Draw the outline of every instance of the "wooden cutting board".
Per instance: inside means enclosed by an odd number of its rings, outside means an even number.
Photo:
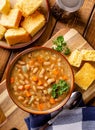
[[[59,36],[64,36],[64,40],[66,41],[69,48],[70,48],[71,52],[75,50],[76,49],[80,50],[84,49],[91,50],[93,49],[90,45],[82,36],[78,31],[72,28],[73,29],[70,29],[65,32],[64,33],[64,29],[62,29],[55,34],[51,39],[44,44],[45,47],[49,47],[51,48],[53,44],[52,41],[54,40]],[[81,91],[83,95],[84,102],[87,103],[94,97],[95,97],[95,81],[94,81],[89,88],[85,91],[80,88],[80,87],[75,84],[75,90]],[[72,67],[74,71],[75,74],[80,68],[76,68],[72,66]],[[95,67],[95,62],[90,62],[94,67]],[[81,67],[83,65],[82,63]]]
[[[46,42],[43,46],[48,47],[50,47],[51,49],[52,45],[52,41],[57,38],[57,37],[61,35],[65,37],[64,38],[70,48],[71,52],[72,51],[76,49],[82,50],[83,49],[93,49],[89,44],[81,35],[78,31],[72,28],[73,29],[67,29],[67,31],[64,31],[64,29],[59,30],[51,39]]]
[[[64,34],[64,29],[61,30],[56,33],[51,39],[46,42],[43,46],[48,47],[50,47],[51,49],[52,45],[52,40],[56,39],[58,36],[63,35],[65,40],[66,41],[68,45],[71,50],[72,51],[76,49],[80,49],[78,50],[85,49],[93,49],[81,35],[74,29],[67,30]],[[17,108],[17,107],[10,98],[7,92],[7,90],[4,90],[0,95],[0,105],[4,112],[6,116],[7,117],[11,115]],[[91,86],[90,86],[88,90],[84,91],[80,89],[81,88],[75,85],[75,90],[78,90],[82,92],[83,94],[83,98],[86,104],[89,100],[91,100],[95,95],[95,80]],[[0,86],[0,87],[4,87],[5,85],[5,81],[1,83]],[[73,67],[73,69],[76,73],[79,69],[77,69]],[[95,63],[90,63],[93,64],[94,68],[95,67]]]

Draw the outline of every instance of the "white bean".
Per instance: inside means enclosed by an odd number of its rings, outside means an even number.
[[[53,78],[51,78],[47,80],[48,85],[49,85],[55,81],[55,79]]]
[[[35,95],[35,92],[33,91],[29,92],[32,94],[30,95]]]
[[[50,65],[50,62],[47,61],[47,62],[42,63],[45,65]]]
[[[44,94],[46,95],[48,93],[47,90],[43,90]]]
[[[22,80],[19,80],[19,83],[23,85],[26,83]]]
[[[28,71],[30,68],[30,66],[27,64],[26,66]]]
[[[58,62],[58,66],[61,66],[62,65],[61,62]]]
[[[56,60],[56,57],[52,56],[51,58],[52,60]]]
[[[47,92],[48,90],[48,94],[50,94],[52,90],[52,88],[48,88]]]
[[[18,75],[20,79],[24,80],[24,76],[20,73]]]
[[[44,86],[37,86],[37,89],[42,89],[40,90],[44,89]]]
[[[18,96],[18,100],[21,101],[25,100],[24,99],[24,97],[20,96]]]
[[[39,66],[41,65],[37,62],[35,62],[35,66]]]
[[[26,73],[22,74],[24,75],[24,77],[28,79],[28,74]]]
[[[61,58],[58,58],[59,63],[61,60]]]
[[[16,70],[21,73],[21,69]]]
[[[48,78],[48,76],[45,76],[45,80],[49,79]]]
[[[20,85],[20,84],[17,80],[15,83],[17,86]]]
[[[32,56],[32,54],[30,52],[28,55],[28,58],[31,58]]]
[[[44,72],[45,74],[45,70],[46,69],[42,68],[39,74],[39,77],[43,77]]]
[[[31,96],[29,101],[28,104],[30,105],[34,99],[34,96]]]
[[[25,65],[25,62],[20,60],[17,62],[21,65]]]
[[[17,86],[15,84],[13,87],[14,91],[17,91]]]
[[[38,70],[37,66],[35,69],[34,67],[33,74],[35,74]]]
[[[54,64],[53,63],[50,67],[52,70],[54,68]]]
[[[51,104],[48,102],[47,103],[47,107],[50,108],[51,108]]]
[[[25,105],[27,105],[28,101],[28,99],[25,99],[23,103]]]
[[[14,92],[14,93],[17,97],[19,94],[18,92]]]
[[[38,101],[34,101],[34,105],[35,103],[36,105],[40,103]]]
[[[34,84],[32,87],[35,92],[36,92],[36,86]]]
[[[46,83],[44,83],[44,86],[47,87],[49,85]]]
[[[37,96],[39,95],[35,96],[35,100],[38,101],[40,100],[40,97]]]
[[[43,101],[46,101],[46,97],[44,95],[42,98]]]
[[[18,64],[16,64],[16,67],[20,69],[22,68],[22,66]]]
[[[26,78],[25,83],[25,84],[29,84],[29,82]]]

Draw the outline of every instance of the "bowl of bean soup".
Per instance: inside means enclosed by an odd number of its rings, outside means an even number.
[[[65,57],[60,53],[52,49],[45,47],[34,47],[25,50],[19,54],[12,60],[7,69],[7,73],[6,84],[8,92],[11,98],[17,106],[26,111],[30,113],[37,114],[47,114],[59,109],[60,107],[64,106],[67,101],[68,101],[73,90],[74,79],[73,72],[70,65]]]

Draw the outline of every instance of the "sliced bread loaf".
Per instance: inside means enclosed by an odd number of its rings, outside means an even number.
[[[45,24],[45,19],[44,15],[40,13],[37,11],[35,12],[30,16],[26,17],[24,21],[21,23],[21,26],[33,37]]]
[[[11,9],[9,13],[8,14],[8,15],[3,14],[1,15],[0,24],[4,26],[4,27],[11,28],[17,28],[19,25],[22,15],[22,14],[19,9]]]
[[[41,4],[43,0],[18,0],[18,1],[15,6],[17,8],[19,8],[23,15],[24,16],[26,17],[30,15],[36,10],[37,10],[37,9]]]
[[[8,14],[10,10],[10,1],[8,0],[0,0],[0,12],[4,14]]]
[[[5,38],[7,42],[9,45],[13,45],[17,43],[29,42],[31,39],[29,35],[26,31],[26,30],[22,28],[19,28],[15,29],[8,29],[5,34]]]
[[[1,25],[0,26],[0,40],[3,38],[6,31],[6,28]]]

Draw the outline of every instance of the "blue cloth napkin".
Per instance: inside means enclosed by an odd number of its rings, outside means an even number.
[[[95,130],[95,107],[78,107],[80,108],[75,108],[71,110],[64,109],[59,115],[58,117],[53,124],[46,129],[47,130]],[[52,114],[44,115],[36,115],[30,114],[30,116],[25,119],[26,125],[27,123],[28,130],[37,130],[49,120],[53,117],[55,113],[50,113]]]

